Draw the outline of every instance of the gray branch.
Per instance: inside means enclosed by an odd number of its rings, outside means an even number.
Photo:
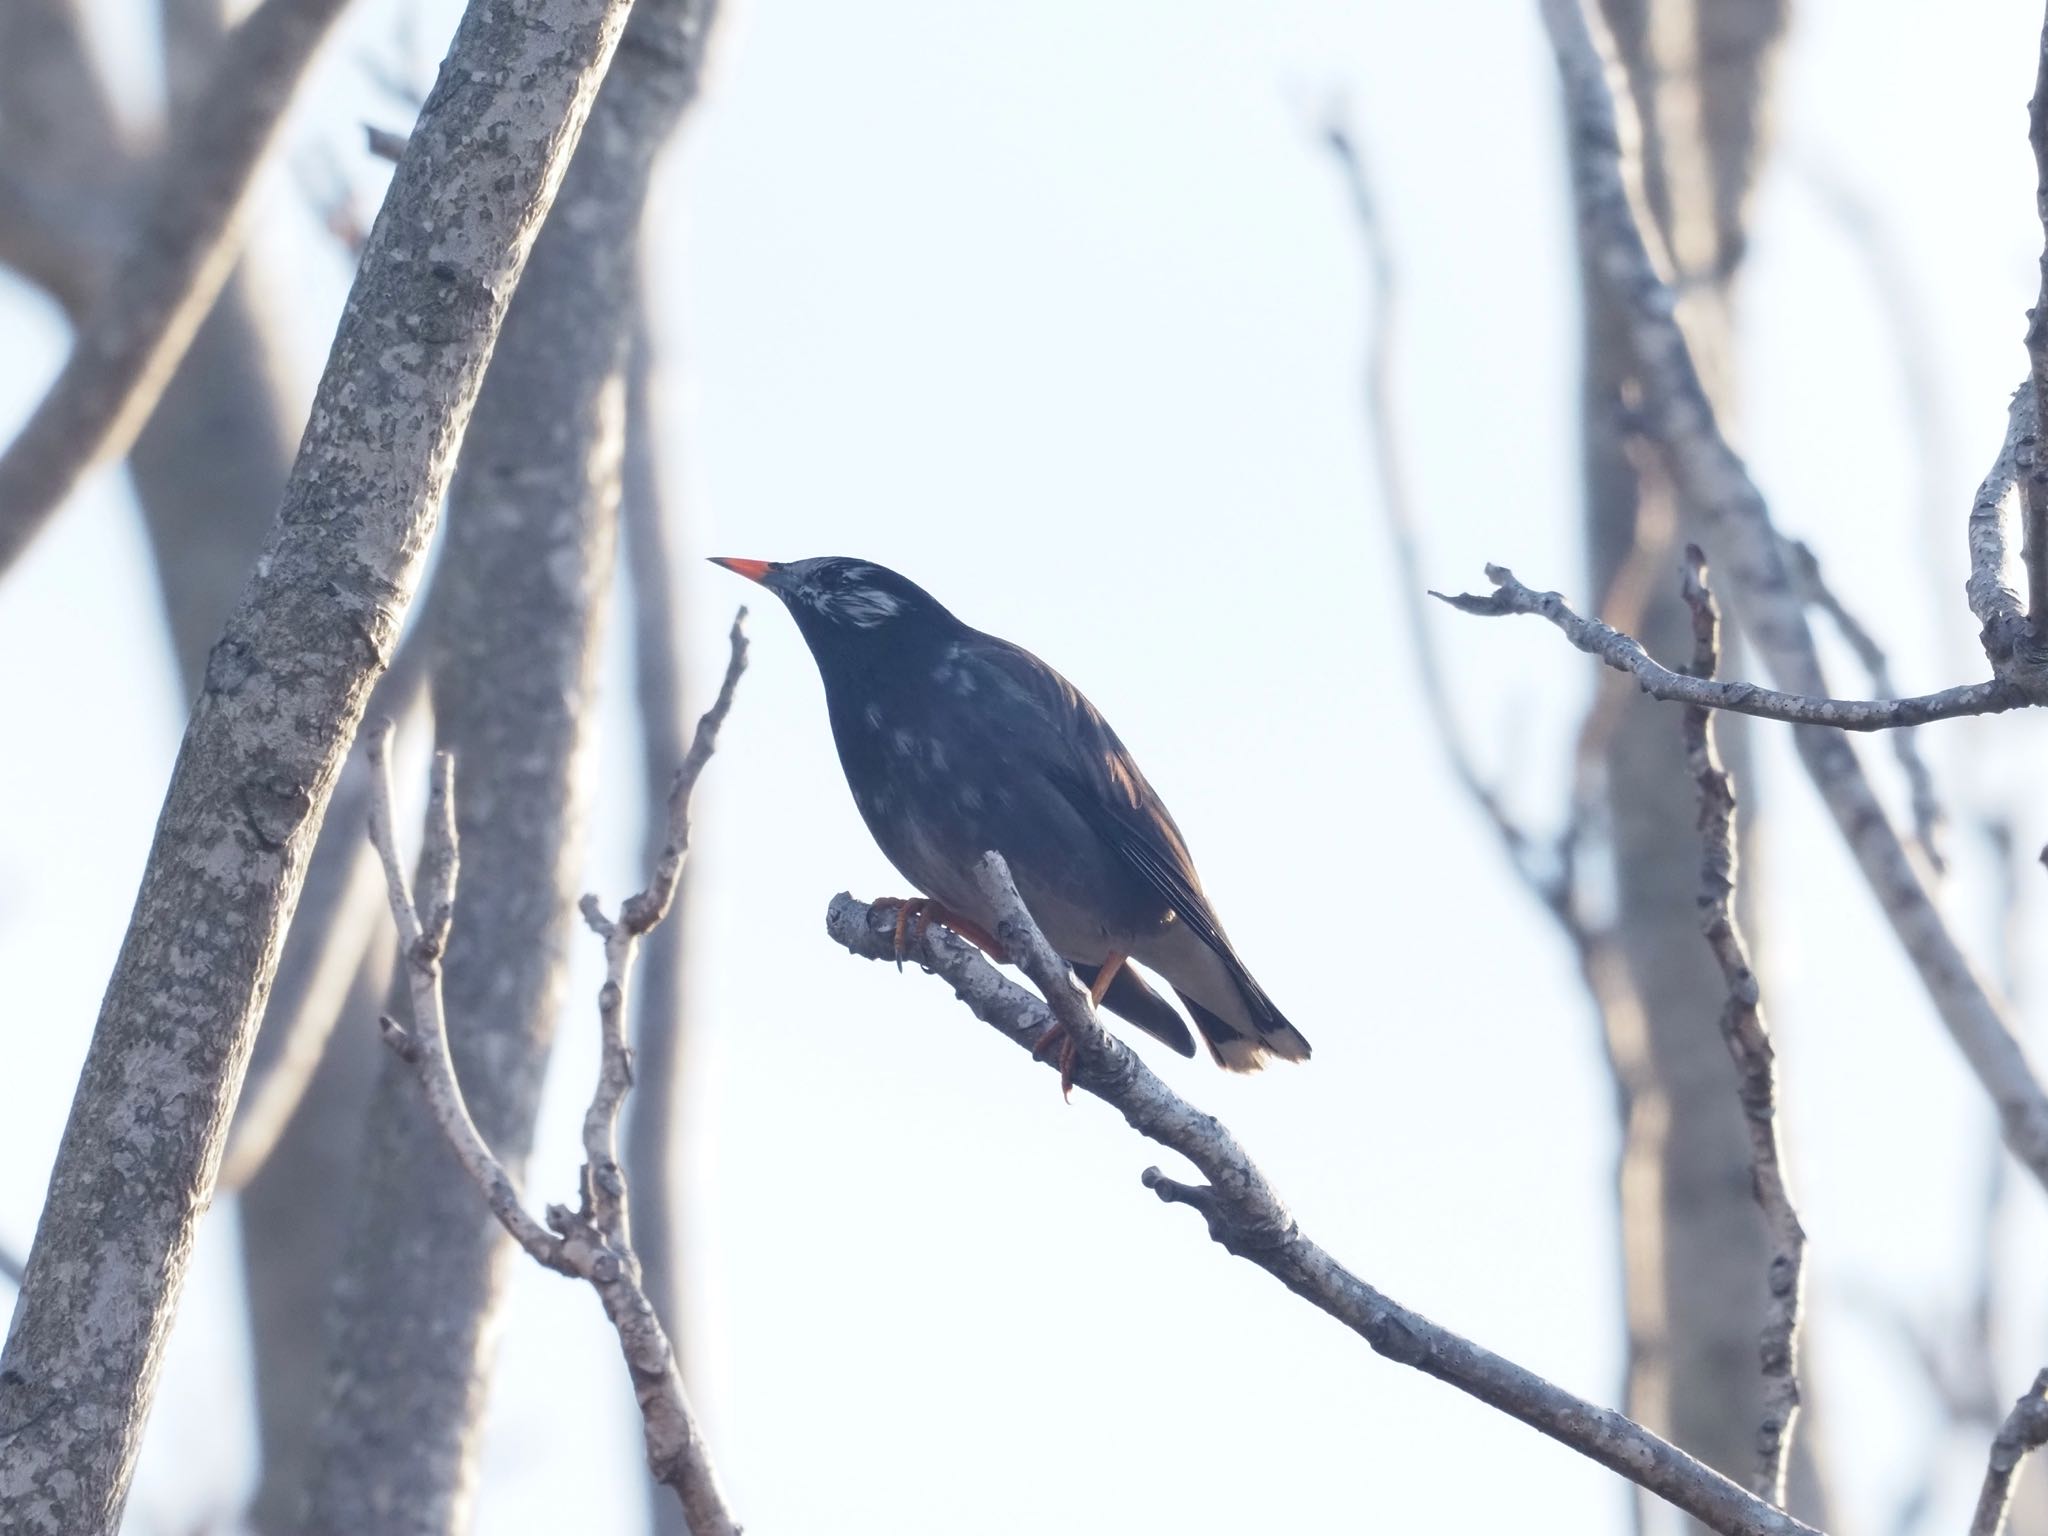
[[[69,357],[57,380],[0,459],[0,573],[12,564],[90,466],[127,451],[234,266],[254,180],[309,62],[348,0],[264,0],[219,51],[214,85],[188,114],[127,254],[81,322]]]
[[[1778,1134],[1774,1048],[1761,1006],[1759,986],[1736,915],[1735,789],[1715,747],[1712,710],[1689,705],[1682,720],[1688,763],[1698,794],[1702,849],[1700,910],[1703,930],[1727,986],[1727,999],[1718,1020],[1736,1069],[1738,1093],[1750,1139],[1754,1192],[1768,1230],[1771,1248],[1766,1277],[1766,1319],[1760,1342],[1763,1383],[1763,1417],[1757,1437],[1759,1464],[1751,1485],[1758,1496],[1779,1507],[1785,1503],[1786,1471],[1800,1405],[1798,1362],[1805,1236],[1790,1195]],[[1707,587],[1704,556],[1693,546],[1688,549],[1683,592],[1693,617],[1695,644],[1692,673],[1711,680],[1719,661],[1719,617]]]
[[[1224,1125],[1181,1100],[1137,1056],[1103,1028],[1025,909],[998,854],[990,853],[975,874],[998,911],[997,933],[1050,1002],[1005,979],[973,948],[935,923],[911,937],[908,957],[940,975],[977,1017],[1035,1056],[1057,1023],[1078,1046],[1077,1085],[1116,1109],[1137,1132],[1188,1159],[1204,1182],[1184,1184],[1151,1167],[1142,1178],[1163,1202],[1189,1205],[1203,1216],[1213,1239],[1357,1333],[1377,1352],[1466,1392],[1625,1477],[1727,1536],[1815,1536],[1806,1526],[1617,1412],[1594,1405],[1392,1301],[1346,1270],[1305,1235],[1255,1164]],[[897,960],[895,910],[888,904],[869,906],[842,892],[827,907],[826,932],[856,956],[881,961]]]
[[[624,22],[629,0],[538,0],[517,12],[480,0],[470,6],[372,236],[327,363],[275,532],[216,648],[175,767],[128,931],[106,992],[59,1150],[0,1369],[0,1528],[27,1536],[109,1536],[116,1529],[199,1214],[207,1206],[243,1064],[334,780],[402,619],[492,343]]]
[[[2025,1458],[2048,1442],[2048,1370],[2038,1374],[2028,1392],[2018,1399],[1993,1438],[1987,1469],[1970,1529],[1970,1536],[1999,1536],[2004,1527],[2016,1475]]]
[[[1496,588],[1492,594],[1431,594],[1463,612],[1482,616],[1535,615],[1549,620],[1576,647],[1617,671],[1631,675],[1645,695],[1698,708],[1728,711],[1796,724],[1859,731],[1902,729],[1944,719],[1998,713],[2026,706],[2029,701],[2008,683],[1994,679],[1933,694],[1898,699],[1846,700],[1787,693],[1745,682],[1718,681],[1674,671],[1653,659],[1637,640],[1595,619],[1584,618],[1572,610],[1557,592],[1537,592],[1524,585],[1504,566],[1488,565],[1485,572]]]
[[[721,693],[701,721],[670,796],[668,837],[647,888],[626,901],[616,922],[604,917],[595,897],[585,896],[581,910],[605,943],[607,974],[599,999],[603,1046],[600,1077],[584,1119],[581,1197],[578,1207],[549,1206],[544,1223],[526,1210],[513,1177],[491,1151],[470,1115],[448,1051],[440,985],[440,963],[452,918],[459,855],[453,805],[453,759],[437,752],[417,899],[409,892],[392,828],[386,725],[371,739],[377,786],[370,833],[383,863],[406,966],[415,1022],[409,1031],[388,1017],[380,1022],[387,1045],[411,1068],[436,1124],[499,1224],[538,1264],[591,1284],[617,1334],[640,1406],[649,1470],[676,1493],[693,1536],[739,1536],[658,1317],[645,1293],[631,1242],[628,1189],[618,1156],[618,1121],[633,1076],[624,1020],[632,969],[640,941],[666,915],[689,845],[689,798],[714,747],[747,657],[741,610],[730,632],[731,655]]]

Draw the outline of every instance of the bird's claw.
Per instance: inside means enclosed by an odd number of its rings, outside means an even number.
[[[895,962],[899,972],[914,946],[921,940],[928,918],[928,910],[931,904],[928,898],[903,898],[895,901],[896,911],[893,935],[893,949]]]
[[[1032,1048],[1033,1059],[1048,1059],[1047,1053],[1057,1046],[1057,1059],[1063,1100],[1071,1103],[1071,1092],[1076,1080],[1078,1064],[1078,1049],[1065,1023],[1057,1021],[1044,1031]]]

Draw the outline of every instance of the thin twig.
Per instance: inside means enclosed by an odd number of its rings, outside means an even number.
[[[395,164],[402,156],[410,139],[407,134],[383,128],[375,124],[365,123],[364,128],[367,150],[373,157]]]
[[[1827,614],[1841,636],[1863,665],[1874,694],[1884,696],[1896,694],[1887,655],[1871,633],[1853,616],[1823,578],[1817,556],[1804,542],[1788,539],[1787,548],[1795,574],[1802,583],[1808,603]],[[1946,830],[1946,817],[1935,789],[1934,780],[1911,727],[1892,732],[1888,737],[1909,787],[1916,841],[1928,863],[1939,874],[1947,868],[1940,846]]]
[[[2027,1456],[2048,1443],[2048,1369],[2038,1374],[2028,1392],[2019,1398],[1993,1438],[1986,1473],[1970,1529],[1970,1536],[1997,1536],[2003,1530],[2016,1474]]]
[[[1524,585],[1504,566],[1488,565],[1485,572],[1497,589],[1489,595],[1431,593],[1461,611],[1486,617],[1531,614],[1546,618],[1563,632],[1571,644],[1616,670],[1632,675],[1643,692],[1654,698],[1797,724],[1857,731],[1891,730],[1956,717],[1999,713],[2029,704],[2017,688],[1997,679],[1953,688],[1935,694],[1896,699],[1848,700],[1788,693],[1745,682],[1713,681],[1675,672],[1654,660],[1635,639],[1595,619],[1587,619],[1574,612],[1556,592],[1537,592]]]
[[[1594,1405],[1390,1300],[1356,1277],[1306,1237],[1258,1168],[1224,1124],[1181,1100],[1127,1047],[1100,1026],[1024,907],[998,855],[988,854],[975,872],[998,914],[998,933],[1051,1001],[1042,1001],[995,971],[976,950],[935,923],[910,937],[910,957],[944,978],[971,1012],[1027,1051],[1035,1051],[1056,1022],[1065,1025],[1080,1054],[1075,1084],[1112,1106],[1139,1133],[1189,1159],[1205,1182],[1187,1185],[1149,1168],[1142,1179],[1164,1202],[1189,1205],[1204,1217],[1213,1239],[1361,1335],[1376,1352],[1444,1381],[1587,1456],[1729,1536],[1813,1536],[1811,1529],[1617,1412]],[[894,908],[869,906],[842,892],[827,907],[827,934],[858,957],[887,962],[898,958]]]
[[[234,265],[256,175],[310,60],[348,0],[264,0],[219,50],[213,88],[202,93],[165,158],[153,201],[99,300],[83,318],[63,371],[0,459],[0,573],[10,567],[88,468],[124,453],[145,421]]]
[[[1492,830],[1518,877],[1552,916],[1583,955],[1598,941],[1579,914],[1571,872],[1585,807],[1576,800],[1564,831],[1554,838],[1536,837],[1511,813],[1498,788],[1482,772],[1458,720],[1428,617],[1416,519],[1396,421],[1393,383],[1399,306],[1398,271],[1362,157],[1348,126],[1333,113],[1320,132],[1342,176],[1365,254],[1369,315],[1369,337],[1363,387],[1369,446],[1395,565],[1395,583],[1419,676],[1421,697],[1451,774]]]
[[[414,1013],[410,1032],[389,1017],[380,1021],[385,1041],[417,1076],[431,1114],[498,1222],[538,1264],[592,1285],[618,1337],[641,1411],[648,1464],[655,1478],[675,1491],[694,1536],[739,1536],[682,1383],[668,1337],[643,1288],[631,1240],[627,1182],[618,1160],[618,1118],[633,1077],[624,1024],[632,966],[640,939],[665,915],[688,848],[690,794],[710,757],[747,658],[742,608],[730,632],[731,655],[719,697],[703,718],[670,794],[668,839],[646,888],[625,902],[618,922],[606,918],[594,896],[585,896],[580,910],[605,943],[607,974],[599,996],[603,1049],[599,1079],[584,1120],[579,1206],[549,1205],[544,1223],[528,1213],[513,1178],[491,1151],[471,1118],[447,1050],[439,962],[452,919],[459,858],[453,804],[453,765],[448,753],[436,754],[417,896],[410,893],[393,832],[388,721],[378,725],[369,741],[376,786],[369,829],[384,865],[394,920],[399,928]]]
[[[1738,848],[1735,832],[1736,791],[1715,747],[1712,710],[1690,705],[1682,717],[1688,767],[1698,789],[1702,851],[1700,908],[1703,928],[1728,990],[1718,1023],[1736,1068],[1738,1093],[1750,1139],[1754,1191],[1769,1235],[1766,1317],[1759,1344],[1763,1379],[1763,1415],[1757,1438],[1759,1463],[1750,1487],[1773,1505],[1784,1505],[1786,1472],[1800,1401],[1798,1360],[1805,1236],[1790,1195],[1778,1136],[1774,1050],[1762,1009],[1759,986],[1737,918],[1735,900]],[[1688,546],[1682,593],[1692,614],[1695,644],[1691,675],[1711,680],[1719,663],[1719,615],[1706,584],[1706,561],[1697,546]]]

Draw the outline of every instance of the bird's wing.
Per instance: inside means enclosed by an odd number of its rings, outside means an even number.
[[[993,637],[976,635],[972,659],[997,674],[1010,690],[1034,706],[1051,729],[1032,733],[1028,743],[1045,754],[1038,767],[1074,810],[1207,946],[1234,961],[1235,955],[1203,892],[1186,845],[1172,817],[1110,725],[1088,699],[1054,669],[1020,647]]]

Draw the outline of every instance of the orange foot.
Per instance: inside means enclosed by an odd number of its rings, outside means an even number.
[[[894,928],[894,953],[899,970],[929,922],[936,922],[979,948],[997,963],[1008,963],[1009,957],[1006,948],[978,925],[954,912],[943,904],[931,898],[885,898],[875,905],[894,905],[896,909]]]
[[[1056,1020],[1039,1038],[1032,1050],[1033,1059],[1056,1059],[1059,1067],[1061,1092],[1064,1100],[1070,1102],[1077,1069],[1077,1048],[1066,1025]],[[1048,1057],[1056,1049],[1056,1058]]]
[[[1063,1099],[1070,1101],[1072,1088],[1076,1078],[1077,1048],[1066,1025],[1058,1020],[1041,1035],[1032,1052],[1034,1059],[1048,1059],[1048,1053],[1056,1048]],[[1127,957],[1119,952],[1112,952],[1107,958],[1089,992],[1091,1007],[1098,1007]]]

